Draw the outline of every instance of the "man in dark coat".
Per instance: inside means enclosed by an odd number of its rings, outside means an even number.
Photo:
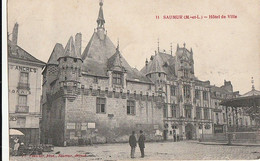
[[[133,157],[134,159],[134,155],[136,146],[136,142],[135,131],[132,131],[132,134],[129,138],[129,144],[131,148],[131,155],[130,153],[132,159]]]
[[[144,150],[145,146],[144,141],[145,143],[145,137],[142,130],[140,130],[140,135],[138,141],[139,146],[141,153],[141,157],[144,158]]]

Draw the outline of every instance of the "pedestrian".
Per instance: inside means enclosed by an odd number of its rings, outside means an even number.
[[[134,158],[135,150],[136,146],[136,142],[135,131],[132,131],[132,134],[129,138],[129,144],[131,148],[131,155],[130,153],[131,158]]]
[[[17,138],[13,141],[15,142],[14,147],[14,155],[17,156],[18,155],[18,151],[20,144],[19,138]]]
[[[145,142],[144,144],[145,140],[145,137],[142,130],[140,130],[140,135],[138,141],[139,146],[141,153],[141,157],[144,158],[144,154]]]
[[[173,134],[174,142],[176,142],[176,133],[174,132]]]

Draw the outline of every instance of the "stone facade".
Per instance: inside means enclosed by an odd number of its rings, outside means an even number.
[[[224,121],[217,121],[215,114],[223,115],[227,112],[221,108],[214,106],[215,102],[219,102],[221,99],[212,97],[215,89],[211,86],[209,81],[201,81],[195,76],[194,69],[193,51],[186,48],[185,44],[181,48],[178,44],[175,54],[165,52],[160,50],[158,41],[158,50],[151,56],[150,61],[146,60],[145,65],[141,71],[131,67],[123,57],[120,52],[119,43],[115,46],[109,38],[104,27],[105,21],[103,15],[103,4],[101,1],[97,23],[97,27],[83,53],[81,53],[81,34],[77,33],[75,37],[75,44],[72,36],[69,40],[65,48],[60,44],[56,44],[43,72],[43,89],[42,102],[43,116],[41,138],[42,143],[52,143],[55,145],[78,145],[91,140],[96,143],[117,142],[126,142],[132,130],[144,130],[147,140],[192,139],[198,139],[205,136],[214,134],[214,125],[220,123],[225,124]],[[227,83],[226,87],[220,88],[226,90],[232,98],[234,95],[231,83]]]

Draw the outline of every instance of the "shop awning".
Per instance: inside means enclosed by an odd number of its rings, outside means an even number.
[[[9,135],[23,136],[24,135],[21,131],[14,129],[9,129]]]

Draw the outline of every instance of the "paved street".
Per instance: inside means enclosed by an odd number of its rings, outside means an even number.
[[[242,159],[240,160],[257,159],[260,155],[260,147],[237,146],[215,145],[207,145],[199,144],[193,141],[187,141],[183,142],[175,142],[153,143],[146,143],[145,154],[145,158],[140,158],[140,152],[139,148],[136,148],[135,159],[130,159],[130,148],[128,144],[110,144],[98,145],[79,147],[55,147],[54,152],[48,153],[44,153],[43,156],[37,156],[15,157],[11,157],[10,160],[27,160],[25,161],[32,160],[82,160],[181,160],[198,160],[202,159],[207,160],[214,159],[214,160],[218,159],[227,160],[231,159],[233,160]],[[54,154],[58,152],[60,154]]]

